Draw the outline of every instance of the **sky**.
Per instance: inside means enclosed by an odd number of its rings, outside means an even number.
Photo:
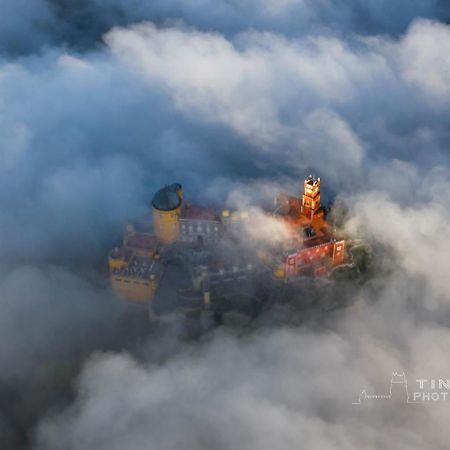
[[[217,1],[201,0],[34,0],[0,0],[0,229],[2,233],[0,259],[0,440],[2,448],[73,449],[252,449],[447,448],[448,402],[425,405],[351,405],[361,391],[385,391],[393,371],[406,372],[412,389],[417,378],[450,378],[447,350],[450,339],[448,281],[450,245],[449,147],[450,143],[450,7],[446,1],[274,0]],[[304,177],[312,171],[321,177],[327,199],[341,196],[351,206],[345,232],[370,242],[377,250],[378,270],[366,284],[335,289],[314,288],[314,296],[350,306],[333,311],[316,311],[305,317],[279,307],[263,316],[253,331],[245,336],[222,328],[197,343],[183,343],[165,335],[130,344],[121,327],[123,305],[113,299],[105,280],[105,256],[130,220],[148,216],[152,192],[165,183],[182,182],[186,196],[194,201],[233,208],[269,204],[278,190],[299,194]],[[298,304],[307,301],[310,292],[298,292]]]

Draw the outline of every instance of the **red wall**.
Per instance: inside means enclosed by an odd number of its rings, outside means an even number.
[[[300,266],[309,265],[321,260],[323,258],[331,259],[333,265],[337,265],[342,264],[345,260],[345,241],[339,241],[337,242],[329,242],[316,246],[299,250],[298,252],[287,256],[285,268],[287,277],[296,275]]]

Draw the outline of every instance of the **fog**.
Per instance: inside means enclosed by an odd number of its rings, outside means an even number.
[[[352,405],[362,390],[372,393],[387,391],[392,371],[405,372],[412,391],[418,378],[450,378],[450,367],[446,356],[449,338],[448,256],[450,252],[449,130],[450,96],[450,11],[445,1],[350,2],[270,1],[223,2],[195,1],[33,1],[0,0],[0,225],[0,340],[0,440],[2,448],[76,449],[255,448],[447,448],[447,403],[441,402],[417,405],[383,404]],[[214,206],[253,207],[255,224],[247,234],[262,242],[284,232],[275,224],[265,220],[259,211],[281,190],[297,195],[310,171],[321,177],[326,201],[341,197],[350,206],[344,232],[368,242],[375,248],[376,270],[365,283],[301,290],[291,306],[279,305],[265,312],[246,332],[223,326],[194,343],[181,342],[163,332],[142,331],[141,320],[125,322],[126,308],[109,292],[105,257],[129,221],[143,218],[151,224],[149,205],[153,192],[164,183],[182,182],[187,199]],[[337,309],[300,308],[312,299],[331,298]]]

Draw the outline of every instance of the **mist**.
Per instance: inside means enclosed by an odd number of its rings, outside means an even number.
[[[256,0],[241,2],[177,0],[163,1],[0,1],[0,288],[0,447],[7,449],[273,448],[447,448],[447,404],[352,406],[361,391],[386,391],[392,372],[406,372],[411,386],[416,378],[450,378],[450,365],[446,356],[449,338],[448,256],[450,252],[449,128],[450,100],[450,10],[445,1],[284,1]],[[376,270],[364,284],[304,287],[295,301],[268,309],[245,331],[223,326],[194,342],[180,342],[166,328],[151,330],[109,291],[106,266],[107,251],[118,241],[126,224],[139,218],[151,225],[150,202],[153,192],[166,183],[180,182],[189,201],[219,207],[252,209],[256,221],[264,221],[259,209],[270,204],[278,190],[298,195],[304,178],[312,171],[321,177],[326,201],[342,198],[350,208],[344,232],[369,242],[375,250]],[[269,221],[250,225],[247,234],[262,242],[284,233]]]

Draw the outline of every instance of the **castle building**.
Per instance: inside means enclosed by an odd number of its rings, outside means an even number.
[[[333,268],[346,263],[346,244],[345,240],[337,238],[326,220],[324,211],[321,207],[320,178],[310,175],[304,180],[301,199],[283,194],[278,194],[276,206],[275,216],[285,221],[293,233],[294,249],[283,253],[279,262],[275,264],[274,273],[275,277],[283,279],[299,275],[310,276],[319,276],[328,275]]]
[[[154,297],[164,273],[164,265],[162,261],[167,253],[174,249],[180,254],[186,252],[194,254],[194,246],[207,248],[211,255],[222,253],[218,250],[221,243],[233,241],[238,242],[242,238],[249,215],[248,211],[232,211],[225,210],[220,213],[211,208],[190,205],[184,201],[182,186],[177,183],[162,187],[152,198],[153,230],[154,234],[139,232],[131,227],[126,232],[121,246],[112,250],[109,256],[109,266],[112,289],[120,296],[129,300],[139,302],[149,302]],[[268,264],[275,278],[284,279],[297,276],[327,276],[334,268],[347,263],[346,241],[336,237],[326,219],[324,210],[321,206],[320,179],[311,175],[304,180],[302,195],[298,197],[281,194],[277,196],[277,206],[272,216],[285,223],[291,237],[285,244],[282,250],[270,249],[270,263],[261,257],[259,263],[255,257],[254,264],[263,264],[267,271]],[[204,278],[204,287],[205,305],[210,298],[218,296],[217,292],[226,290],[241,277],[247,278],[248,270],[232,269],[229,273],[224,266],[215,274],[213,269],[208,268],[208,276]],[[254,266],[251,261],[247,261],[246,266],[250,267]]]

